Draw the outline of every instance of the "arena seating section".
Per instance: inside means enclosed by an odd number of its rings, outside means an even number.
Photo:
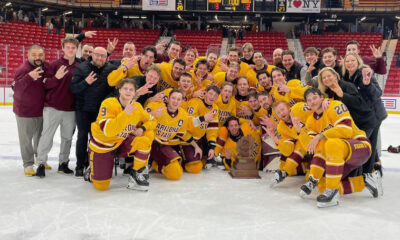
[[[236,45],[240,46],[247,42],[248,42],[252,43],[255,50],[259,50],[263,52],[264,56],[268,63],[272,63],[272,56],[273,50],[277,48],[288,49],[287,41],[285,36],[284,33],[280,32],[246,32],[244,36],[243,40],[236,40]]]
[[[176,30],[175,33],[176,36],[176,40],[180,42],[184,48],[189,45],[193,48],[196,48],[200,56],[205,56],[207,49],[207,47],[211,44],[219,45],[218,49],[220,49],[220,47],[222,39],[222,31],[211,31],[189,30]]]
[[[321,35],[301,35],[300,38],[302,45],[304,51],[308,47],[317,47],[322,49],[328,47],[335,47],[338,51],[338,56],[344,56],[346,52],[345,43],[351,40],[357,40],[361,46],[360,49],[360,55],[363,56],[365,55],[368,56],[372,55],[369,45],[374,45],[377,47],[381,46],[382,40],[382,35],[375,33],[325,33]]]
[[[56,50],[61,49],[61,40],[65,35],[64,31],[63,29],[60,35],[55,34],[55,28],[52,34],[48,34],[45,27],[41,27],[36,24],[25,22],[16,22],[0,23],[0,64],[2,67],[2,71],[0,74],[0,86],[10,85],[17,69],[26,58],[28,48],[33,44],[39,44],[45,48],[45,53],[46,61],[52,61],[58,58],[60,53]],[[6,58],[8,62],[8,74],[6,71]],[[8,49],[6,50],[6,44]]]
[[[119,40],[116,48],[110,57],[110,59],[121,59],[124,43],[130,41],[134,43],[136,47],[136,54],[140,54],[141,50],[146,46],[155,44],[160,34],[160,30],[154,30],[132,29],[114,29],[92,28],[87,28],[82,30],[83,32],[90,31],[97,31],[97,35],[91,39],[86,39],[82,42],[84,43],[88,42],[93,44],[96,46],[102,46],[106,48],[108,43],[108,39],[113,40],[113,38],[118,38]]]
[[[400,54],[400,41],[398,41],[397,44],[390,68],[387,78],[384,91],[385,94],[399,94],[400,92],[400,67],[396,66],[397,55]]]

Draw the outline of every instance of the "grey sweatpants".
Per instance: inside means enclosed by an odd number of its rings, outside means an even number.
[[[45,107],[43,111],[43,129],[40,140],[38,148],[38,164],[44,164],[47,162],[48,156],[53,144],[53,139],[57,129],[60,125],[61,145],[60,143],[59,164],[69,161],[70,150],[72,141],[73,134],[75,129],[75,111],[63,111],[57,110],[51,107]]]
[[[19,141],[20,149],[24,167],[33,166],[34,162],[34,156],[37,155],[37,151],[40,137],[42,130],[43,122],[43,118],[41,117],[32,118],[20,117],[16,115],[17,124]]]

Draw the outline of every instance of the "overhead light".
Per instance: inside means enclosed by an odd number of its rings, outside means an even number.
[[[143,19],[147,19],[147,16],[142,16],[139,18]]]
[[[72,14],[72,11],[68,11],[63,14],[66,15]]]
[[[138,19],[141,17],[137,16],[123,16],[123,18],[128,19]]]
[[[114,14],[117,15],[118,15],[118,11],[115,11]]]
[[[367,17],[365,16],[361,18],[360,21],[361,22],[367,19]]]
[[[102,12],[98,13],[102,16],[103,16],[103,13]]]
[[[218,15],[216,14],[214,17],[216,21],[220,21],[218,19]]]
[[[178,14],[178,18],[181,20],[183,20],[183,19],[180,14]]]
[[[324,19],[320,21],[329,22],[340,22],[343,20],[341,19]]]
[[[7,2],[5,5],[6,7],[7,5],[7,7],[12,5],[12,3],[11,2]]]
[[[395,18],[400,20],[400,16],[395,16]]]
[[[285,19],[285,15],[283,15],[281,19],[281,21],[284,21]]]
[[[247,15],[244,16],[244,21],[247,22]]]
[[[48,10],[48,8],[46,7],[41,10],[43,12]]]

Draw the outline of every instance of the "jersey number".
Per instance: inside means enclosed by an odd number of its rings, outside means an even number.
[[[104,116],[102,117],[106,116],[106,107],[102,107],[101,110],[101,116]]]
[[[195,107],[191,107],[187,109],[188,114],[193,114],[194,108]]]
[[[341,115],[343,113],[348,111],[347,107],[343,104],[339,105],[334,107],[335,112],[336,110],[337,115]]]

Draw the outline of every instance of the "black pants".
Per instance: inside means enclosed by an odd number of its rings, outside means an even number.
[[[82,169],[88,166],[88,138],[90,131],[91,123],[95,121],[97,117],[98,113],[94,112],[76,111],[76,121],[78,132],[76,146],[76,157],[77,161],[76,166],[77,169]]]
[[[374,128],[364,130],[366,133],[371,143],[372,152],[370,157],[367,162],[363,165],[363,173],[371,173],[374,167],[377,157],[377,143],[379,130],[381,123],[380,123]]]

